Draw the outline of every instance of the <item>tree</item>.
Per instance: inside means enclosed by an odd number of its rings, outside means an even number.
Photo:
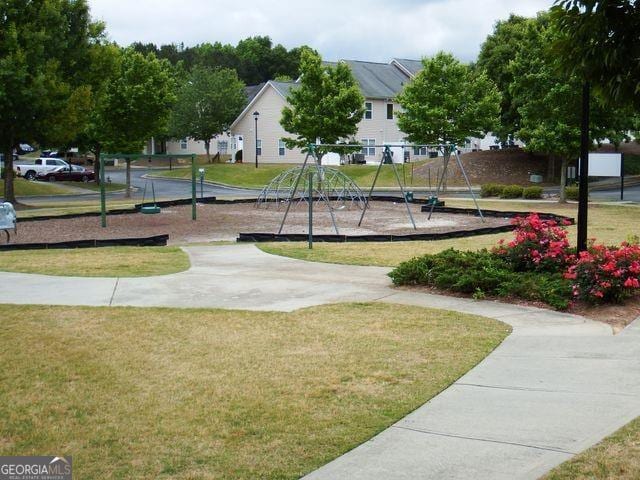
[[[498,121],[500,102],[500,94],[495,84],[480,70],[474,70],[467,65],[461,63],[449,54],[441,52],[433,57],[423,59],[423,68],[409,84],[407,84],[397,99],[403,109],[398,115],[398,124],[401,130],[406,133],[409,141],[422,144],[450,143],[462,144],[470,137],[479,137],[494,129]]]
[[[329,144],[343,143],[356,134],[358,130],[358,125],[364,114],[364,99],[348,65],[341,62],[334,66],[323,65],[321,58],[316,52],[310,49],[303,49],[301,56],[301,81],[299,87],[292,88],[287,98],[289,105],[284,107],[280,123],[287,132],[295,134],[297,138],[287,138],[283,139],[288,148],[296,147],[306,149],[308,145],[320,139],[322,143]],[[328,147],[321,148],[316,150],[319,161],[325,153],[339,149]]]
[[[509,87],[513,80],[513,75],[510,63],[524,46],[524,42],[527,26],[537,20],[518,16],[512,14],[507,20],[497,22],[491,35],[487,37],[481,48],[476,66],[484,70],[488,77],[495,83],[502,95],[500,118],[500,122],[493,132],[502,142],[507,142],[513,139],[514,132],[519,131],[520,116],[509,91]]]
[[[539,16],[536,22],[528,25],[524,45],[511,64],[513,79],[510,89],[510,93],[521,117],[521,125],[516,135],[526,143],[526,150],[560,157],[562,161],[560,185],[560,202],[566,202],[565,188],[567,168],[570,161],[578,157],[580,150],[580,137],[582,89],[582,81],[577,75],[565,73],[561,65],[562,60],[548,47],[553,45],[558,35],[558,31],[545,14]],[[597,141],[609,139],[617,143],[627,138],[627,132],[633,127],[633,113],[627,108],[614,108],[605,105],[601,98],[596,98],[593,107],[590,130],[591,138]]]
[[[559,33],[554,43],[555,51],[563,59],[562,66],[585,81],[592,82],[603,98],[610,102],[621,104],[633,104],[636,109],[640,108],[640,34],[640,2],[633,0],[560,0],[551,11]]]
[[[28,2],[17,0],[6,0],[0,4],[0,149],[5,155],[5,180],[4,199],[15,203],[13,164],[13,152],[20,143],[65,143],[71,140],[84,125],[90,103],[90,93],[81,71],[89,65],[91,47],[103,38],[103,24],[91,22],[86,0],[36,0]]]
[[[179,138],[189,137],[204,142],[208,162],[210,159],[210,140],[228,130],[230,125],[246,105],[246,96],[244,90],[244,84],[239,80],[235,71],[230,69],[213,69],[201,67],[195,67],[188,79],[179,91],[169,124],[169,135]]]
[[[96,92],[93,113],[86,129],[83,133],[83,143],[89,146],[95,155],[95,166],[99,168],[101,152],[106,149],[114,153],[129,153],[142,151],[145,141],[157,134],[165,131],[172,106],[175,100],[175,82],[170,65],[166,60],[159,60],[153,54],[143,55],[130,48],[119,52],[112,46],[102,52],[104,82]]]

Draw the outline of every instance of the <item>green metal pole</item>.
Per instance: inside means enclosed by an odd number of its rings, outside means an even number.
[[[105,179],[105,170],[103,157],[101,156],[99,161],[100,169],[99,176],[100,174],[100,191],[101,213],[101,224],[102,228],[107,228],[106,213],[106,202]]]
[[[192,185],[192,220],[197,220],[196,197],[196,174],[195,155],[191,155]]]
[[[308,205],[309,209],[308,218],[309,223],[308,230],[308,248],[313,250],[313,200],[314,202],[313,195],[313,173],[311,170],[309,173]]]

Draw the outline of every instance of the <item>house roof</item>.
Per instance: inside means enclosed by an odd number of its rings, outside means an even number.
[[[409,82],[412,76],[422,68],[421,62],[416,60],[393,59],[391,63],[381,63],[350,60],[340,60],[349,66],[362,91],[363,96],[368,99],[393,99],[401,92],[405,84]],[[252,105],[257,101],[259,96],[269,87],[273,88],[286,100],[292,88],[299,86],[299,82],[286,82],[270,80],[268,82],[246,87],[245,91],[247,95],[248,104],[231,126],[232,128],[252,109]],[[338,62],[322,62],[326,65],[334,65]]]
[[[247,102],[251,104],[252,101],[258,94],[263,88],[265,86],[266,82],[264,82],[257,85],[246,86],[245,89],[245,93],[247,97]]]
[[[379,63],[348,60],[343,61],[350,67],[355,78],[358,82],[361,88],[362,93],[366,98],[381,99],[387,99],[394,98],[397,94],[401,92],[405,84],[410,80],[409,76],[404,73],[394,65],[386,63]]]
[[[403,69],[412,76],[414,76],[422,70],[423,68],[422,62],[419,60],[403,59],[395,58],[391,61],[396,63]]]
[[[269,83],[284,97],[286,98],[293,87],[297,85],[297,83],[292,81],[288,82],[276,81],[270,81]]]

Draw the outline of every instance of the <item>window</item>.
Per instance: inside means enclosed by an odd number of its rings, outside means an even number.
[[[413,152],[414,156],[427,156],[427,147],[423,146],[419,147],[413,147]]]
[[[390,104],[387,104],[387,119],[393,119],[394,117],[394,106],[392,103],[388,103]]]
[[[372,119],[372,103],[370,102],[365,102],[365,111],[364,118],[367,119]]]
[[[262,140],[258,139],[257,141],[256,148],[256,155],[262,156]]]
[[[182,150],[186,150],[188,147],[188,139],[186,138],[180,140],[180,147]]]
[[[375,143],[375,139],[362,139],[363,148],[362,149],[362,154],[366,156],[375,156],[376,154],[376,148],[374,147]]]
[[[217,143],[218,151],[221,155],[225,155],[227,154],[228,146],[228,142],[226,141],[218,141]]]
[[[46,160],[46,165],[49,166],[56,166],[58,165],[56,161],[57,160]]]
[[[279,140],[278,143],[278,150],[279,156],[285,156],[286,150],[286,146],[283,140]]]

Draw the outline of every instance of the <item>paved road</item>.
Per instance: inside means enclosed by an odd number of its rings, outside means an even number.
[[[191,198],[191,182],[168,179],[153,179],[157,199]],[[198,181],[197,190],[198,199],[202,195],[209,196],[244,197],[248,196],[253,197],[257,195],[257,190],[235,188],[216,185],[204,184],[202,189]],[[88,194],[79,194],[27,197],[23,199],[26,203],[36,205],[40,203],[52,203],[57,202],[61,203],[99,201],[99,192]],[[142,200],[145,183],[147,183],[147,198],[151,198],[151,181],[142,177],[150,172],[146,169],[131,169],[131,183],[135,190],[132,193],[132,199],[137,202]],[[107,170],[107,175],[113,183],[126,184],[125,171],[121,169],[115,170]],[[108,200],[125,200],[125,192],[113,192],[107,194]],[[152,173],[158,173],[155,169]]]
[[[346,301],[378,301],[447,309],[495,318],[512,326],[514,332],[487,358],[441,394],[372,439],[309,475],[308,479],[511,479],[534,479],[640,415],[640,322],[614,337],[610,327],[581,317],[534,308],[403,291],[391,288],[386,268],[346,266],[306,262],[267,255],[251,245],[186,248],[193,266],[189,271],[172,275],[137,279],[49,277],[38,275],[0,273],[0,303],[204,307],[286,311],[314,305]]]

